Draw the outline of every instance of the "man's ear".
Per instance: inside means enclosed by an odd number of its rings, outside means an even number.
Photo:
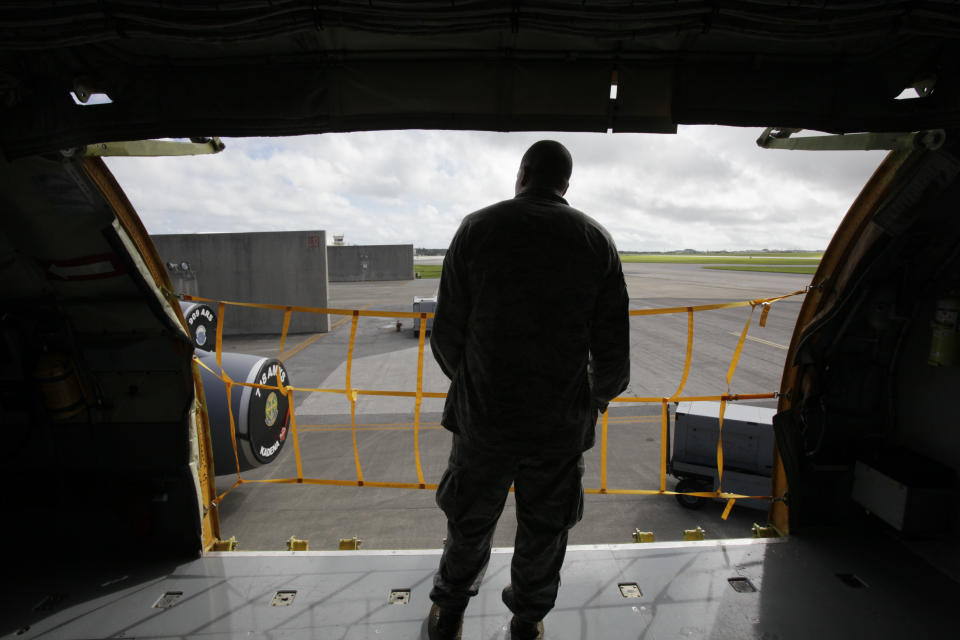
[[[522,164],[518,170],[517,176],[515,184],[515,195],[519,195],[523,191],[527,184],[529,180],[529,176],[524,166]]]
[[[569,182],[566,182],[565,185],[560,193],[561,198],[563,196],[564,196],[567,191],[569,187]]]

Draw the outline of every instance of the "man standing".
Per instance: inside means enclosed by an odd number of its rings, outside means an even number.
[[[493,534],[511,485],[515,488],[518,523],[509,585],[503,590],[503,600],[512,613],[511,638],[542,638],[542,618],[554,607],[569,530],[581,519],[583,510],[583,452],[593,446],[597,417],[629,382],[628,299],[619,257],[610,235],[598,222],[568,205],[564,197],[572,171],[571,153],[558,142],[545,140],[533,144],[523,156],[515,184],[515,197],[465,216],[445,255],[431,340],[434,357],[451,381],[441,424],[454,434],[448,467],[437,490],[437,502],[448,518],[448,536],[430,596],[434,603],[428,620],[429,638],[458,638],[469,598],[477,592],[489,559]]]

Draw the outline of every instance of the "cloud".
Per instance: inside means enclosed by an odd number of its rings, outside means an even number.
[[[622,250],[781,248],[823,248],[860,189],[882,158],[883,152],[813,152],[761,150],[753,143],[761,130],[714,127],[681,127],[677,135],[428,131],[363,132],[280,138],[225,139],[226,151],[212,156],[164,158],[111,158],[106,160],[151,233],[172,233],[317,229],[343,235],[350,244],[412,243],[419,247],[446,247],[464,214],[511,196],[519,158],[530,143],[543,138],[558,139],[570,148],[575,164],[568,200],[606,225]]]

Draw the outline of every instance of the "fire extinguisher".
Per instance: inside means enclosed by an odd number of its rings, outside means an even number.
[[[960,296],[954,295],[949,295],[938,300],[931,325],[931,338],[928,364],[935,366],[947,366],[956,365],[960,359],[960,321]]]

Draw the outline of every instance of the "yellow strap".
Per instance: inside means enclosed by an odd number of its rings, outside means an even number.
[[[284,313],[280,346],[278,356],[279,360],[282,356],[284,351],[284,347],[287,336],[292,314],[292,310],[288,307]]]
[[[320,388],[289,386],[267,385],[255,383],[247,383],[233,382],[234,386],[239,386],[269,390],[276,390],[282,392],[286,389],[293,391],[308,393],[327,393],[352,396],[368,395],[375,396],[405,397],[416,398],[417,392],[413,391],[397,391],[352,389]],[[443,399],[448,394],[437,392],[423,392],[419,394],[424,398],[434,398]],[[195,362],[220,380],[225,380],[222,376],[195,357]],[[773,397],[771,393],[769,397]]]
[[[692,307],[688,307],[688,327],[684,369],[680,383],[676,391],[671,395],[670,400],[671,401],[678,397],[684,388],[687,381],[691,366],[692,356],[692,351],[694,332],[694,312]]]
[[[195,355],[193,359],[194,363],[205,369],[221,380],[224,378],[218,374],[212,369],[204,363]]]
[[[357,424],[357,431],[408,431],[412,430],[412,426],[390,424],[376,425],[371,425]],[[337,427],[315,426],[309,427],[299,426],[298,429],[304,432],[323,433],[328,432],[342,432],[351,430],[350,426],[342,427]],[[420,431],[436,431],[444,428],[438,423],[433,423],[427,426],[421,425]]]
[[[236,426],[235,419],[232,407],[232,389],[234,385],[232,381],[224,371],[223,376],[226,392],[226,401],[228,409],[231,443],[232,441],[233,450],[238,478],[241,478],[241,473],[239,468],[238,447],[236,437]]]
[[[359,455],[357,437],[355,413],[358,394],[351,388],[352,364],[352,359],[360,312],[354,309],[349,343],[346,373],[346,392],[350,405],[351,425],[355,462],[357,473],[358,482],[363,486],[363,473]]]
[[[722,513],[721,517],[723,520],[727,520],[730,513],[737,499],[732,498],[728,499],[725,507]]]
[[[609,488],[604,491],[596,488],[585,488],[584,493],[594,495],[604,494],[615,495],[682,495],[699,497],[713,499],[720,499],[727,500],[731,499],[740,500],[754,499],[761,500],[769,500],[771,496],[751,496],[725,492],[679,492],[666,490],[662,491],[647,489],[611,489]],[[249,479],[244,482],[254,482]]]
[[[241,307],[269,309],[281,311],[289,310],[299,312],[349,316],[359,312],[359,316],[372,317],[405,318],[420,318],[423,312],[403,312],[379,310],[362,310],[279,305],[273,304],[226,301],[220,301],[199,296],[183,295],[183,300],[203,302],[215,302],[228,305]],[[629,316],[658,315],[684,312],[691,309],[695,312],[751,306],[755,306],[766,303],[772,303],[792,296],[804,294],[806,290],[799,290],[792,293],[771,298],[696,306],[692,307],[677,307],[653,309],[629,310]],[[425,317],[429,319],[434,317],[433,312],[427,312]]]
[[[607,452],[608,430],[608,409],[602,414],[601,423],[602,427],[601,434],[601,490],[600,488],[601,494],[605,492],[607,484]]]
[[[328,393],[343,395],[347,394],[347,389],[327,388],[319,388],[297,387],[290,387],[295,391],[305,392]]]
[[[427,483],[422,486],[418,483],[408,483],[347,480],[315,478],[272,478],[270,479],[246,479],[236,484],[253,484],[257,483],[270,484],[302,484],[336,486],[343,486],[408,489],[417,490],[437,490],[438,484]],[[731,500],[743,500],[748,499],[769,500],[771,496],[754,496],[723,492],[693,492],[683,493],[672,491],[647,490],[643,489],[615,489],[585,488],[584,493],[594,495],[604,494],[617,495],[686,495],[705,498]]]
[[[219,505],[226,495],[230,493],[233,489],[245,482],[242,478],[238,478],[231,487],[226,490],[214,499],[213,502],[214,505]]]
[[[284,484],[298,484],[340,486],[367,487],[384,488],[436,490],[439,485],[427,483],[422,486],[417,483],[402,483],[367,481],[346,480],[311,478],[305,478],[301,479],[293,478],[283,478],[279,479],[268,479],[246,480],[245,483]]]
[[[382,396],[399,397],[410,397],[415,398],[418,394],[414,391],[400,391],[378,390],[371,390],[355,389],[354,392],[359,395]],[[447,394],[440,392],[423,392],[419,394],[424,398],[445,398]]]
[[[350,401],[353,395],[351,382],[352,376],[352,358],[357,330],[359,316],[357,312],[354,312],[352,322],[351,331],[348,348],[348,353],[346,365],[345,382],[345,393]]]
[[[299,443],[294,404],[294,400],[292,388],[286,386],[285,392],[288,402],[288,406],[290,413],[290,436],[293,440],[297,474],[297,480],[302,483],[303,479],[302,461]]]
[[[762,328],[766,326],[766,321],[772,305],[768,302],[762,302],[762,311],[761,316],[759,322],[759,326]]]
[[[357,422],[357,431],[404,431],[412,431],[414,426],[413,422],[399,423],[361,423]],[[351,427],[348,423],[342,425],[334,424],[312,425],[298,425],[298,431],[305,432],[332,432],[349,431]],[[626,420],[609,417],[608,424],[613,425],[629,425],[647,422],[662,422],[659,414],[654,417],[638,417]],[[440,422],[424,422],[421,418],[420,431],[429,430],[438,430],[443,428]]]
[[[727,400],[732,401],[764,399],[768,399],[777,397],[777,393],[762,393],[758,394],[730,394],[695,396],[683,396],[675,398],[671,398],[670,401],[679,402],[689,401],[690,402]],[[663,397],[632,397],[623,396],[613,399],[611,402],[622,403],[639,403],[644,404],[655,403],[659,403],[663,401]]]
[[[734,308],[749,306],[755,306],[766,303],[772,303],[790,297],[806,293],[806,290],[799,290],[794,292],[776,297],[746,301],[741,301],[726,303],[720,303],[687,307],[674,307],[651,309],[645,309],[629,310],[629,316],[657,315],[679,313],[689,310],[697,312],[704,311]]]
[[[669,414],[668,403],[667,399],[662,399],[661,408],[661,419],[660,476],[660,491],[662,492],[666,490],[667,457],[669,424],[668,426]]]
[[[403,312],[380,310],[366,310],[335,308],[328,308],[297,306],[293,306],[274,304],[228,301],[220,301],[204,297],[188,295],[182,295],[183,300],[203,302],[218,302],[226,305],[249,308],[257,308],[284,311],[288,309],[295,312],[350,316],[355,314],[364,317],[413,318],[419,318],[422,312]],[[434,313],[426,311],[426,317],[430,319],[434,318]]]
[[[218,305],[217,327],[215,349],[217,366],[222,369],[222,343],[224,322],[225,310],[225,303],[221,302]]]
[[[751,305],[751,301],[738,301],[736,302],[712,304],[708,305],[702,305],[690,307],[670,307],[650,309],[636,309],[628,311],[630,316],[662,315],[680,313],[690,310],[697,312],[704,311],[742,307]]]
[[[426,323],[426,313],[422,313],[419,332],[418,345],[417,382],[417,386],[415,404],[414,427],[414,436],[415,460],[418,482],[423,487],[425,483],[421,463],[419,445],[420,413],[423,394],[422,384],[424,361],[424,352]]]

